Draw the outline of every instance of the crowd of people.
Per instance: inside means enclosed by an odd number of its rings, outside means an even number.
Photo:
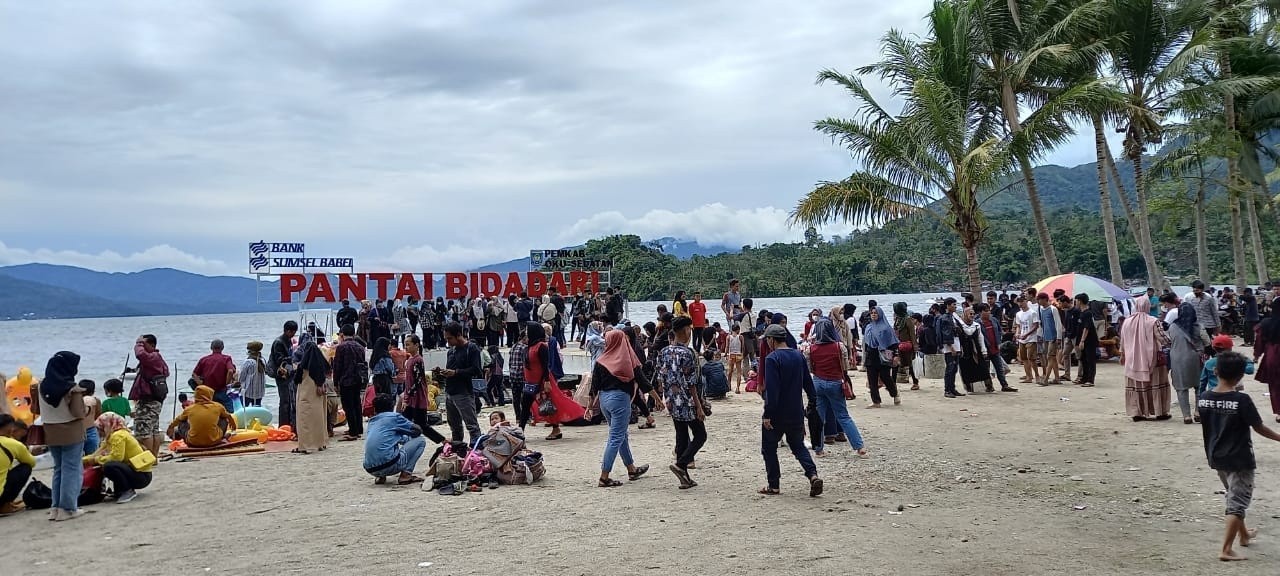
[[[1024,384],[1095,386],[1098,361],[1116,360],[1124,366],[1126,412],[1134,421],[1170,419],[1174,398],[1186,424],[1202,423],[1210,465],[1219,470],[1228,495],[1228,536],[1244,544],[1250,535],[1242,522],[1253,479],[1248,429],[1277,440],[1280,436],[1263,425],[1240,382],[1246,372],[1270,387],[1272,413],[1280,419],[1280,285],[1216,293],[1197,281],[1186,296],[1149,291],[1127,302],[1102,302],[1083,294],[1037,292],[969,294],[932,303],[927,311],[912,313],[905,302],[894,303],[890,315],[873,299],[860,314],[854,304],[810,312],[797,339],[784,313],[756,310],[735,279],[718,302],[724,320],[711,318],[701,292],[677,292],[670,304],[657,305],[655,321],[635,326],[625,317],[621,297],[611,289],[600,295],[484,297],[456,302],[362,302],[360,311],[343,302],[333,343],[316,326],[287,321],[264,359],[262,342],[249,342],[238,364],[215,339],[188,379],[196,399],[160,433],[160,407],[169,393],[169,369],[152,334],[137,338],[127,397],[122,378],[104,382],[105,401],[95,399],[95,382],[76,379],[79,357],[68,351],[53,355],[32,394],[40,421],[38,437],[9,415],[0,413],[0,443],[4,459],[0,515],[21,510],[18,496],[34,465],[31,447],[52,456],[51,520],[79,518],[88,469],[113,488],[107,494],[126,504],[149,485],[166,435],[194,447],[217,447],[236,429],[232,398],[239,395],[246,406],[261,406],[267,377],[274,379],[280,400],[277,422],[296,432],[298,455],[327,450],[334,434],[336,407],[341,406],[347,426],[339,441],[365,441],[363,468],[380,483],[412,484],[426,480],[415,472],[429,440],[444,447],[478,447],[497,432],[523,440],[528,424],[547,423],[549,442],[563,438],[562,426],[608,424],[597,485],[609,489],[623,484],[611,474],[619,457],[633,482],[650,470],[631,453],[630,425],[653,430],[656,412],[667,411],[674,434],[672,473],[680,489],[696,488],[697,455],[708,441],[713,402],[746,392],[762,397],[761,447],[766,473],[761,495],[781,493],[778,447],[785,444],[799,462],[813,497],[825,488],[814,461],[845,441],[858,458],[870,453],[846,402],[857,398],[856,374],[865,372],[866,408],[903,404],[899,383],[919,391],[921,378],[940,369],[945,399],[962,398],[981,383],[987,393],[1019,391],[1008,381],[1018,363]],[[563,351],[574,344],[589,356],[590,366],[573,397],[563,389]],[[505,406],[509,391],[516,420],[494,412],[487,433],[478,422],[482,404]],[[429,367],[423,354],[442,343],[448,350],[444,366]],[[1254,347],[1252,361],[1232,351],[1235,334]],[[432,428],[444,422],[449,436]],[[1234,556],[1228,540],[1222,557]]]

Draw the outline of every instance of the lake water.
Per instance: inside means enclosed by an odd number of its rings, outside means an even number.
[[[49,357],[62,349],[80,354],[79,377],[98,381],[98,395],[102,397],[101,382],[119,376],[127,357],[131,366],[137,364],[132,357],[132,345],[140,334],[156,334],[161,351],[171,367],[171,398],[187,388],[186,381],[198,359],[209,353],[208,344],[214,338],[223,339],[228,353],[238,362],[243,361],[246,342],[258,340],[268,348],[286,320],[299,320],[299,312],[272,313],[15,321],[0,322],[0,372],[12,377],[20,366],[28,366],[37,377],[42,373]],[[831,296],[754,299],[754,309],[785,313],[795,328],[802,326],[805,315],[815,307],[827,312],[833,307],[853,302],[862,311],[868,300],[874,299],[888,312],[893,302],[904,301],[914,312],[927,308],[927,300],[955,295],[940,293],[918,293],[851,296]],[[628,319],[640,324],[655,319],[657,302],[630,302],[627,307]],[[587,370],[585,358],[567,356],[566,372],[581,373]],[[723,321],[718,297],[708,302],[709,321]],[[440,351],[428,356],[428,365],[444,365],[444,353]],[[277,403],[273,388],[269,387],[264,403],[274,409]],[[165,413],[171,412],[171,407],[166,406]]]

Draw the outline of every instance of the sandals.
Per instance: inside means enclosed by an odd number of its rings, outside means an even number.
[[[416,475],[411,475],[410,478],[397,480],[397,485],[401,485],[401,486],[424,482],[424,478]]]
[[[647,464],[636,467],[634,472],[629,472],[628,475],[629,481],[635,481],[642,476],[648,472],[649,468]]]
[[[560,433],[558,434],[550,435],[545,438],[546,440],[550,441],[562,439],[563,435],[564,434]]]
[[[306,455],[310,453],[309,451],[301,449],[302,448],[295,448],[291,450],[291,453],[297,454],[301,454]]]
[[[679,488],[683,490],[697,486],[696,482],[693,481],[686,470],[681,468],[675,464],[669,465],[669,470],[677,477],[680,482]]]
[[[610,479],[600,478],[597,485],[600,488],[609,488],[618,487],[623,485],[623,483],[619,481],[614,479]]]
[[[769,496],[776,495],[780,495],[780,490],[777,488],[765,487],[758,490],[757,493],[763,495]]]
[[[819,497],[823,492],[824,484],[822,479],[816,476],[811,478],[810,479],[810,497]]]
[[[374,485],[385,485],[388,479],[384,476],[380,476],[375,479]]]
[[[339,439],[340,442],[348,442],[360,440],[358,436],[352,436],[346,435],[348,436],[344,436]]]
[[[656,428],[655,424],[651,422],[647,422],[638,426],[638,429],[652,429]]]

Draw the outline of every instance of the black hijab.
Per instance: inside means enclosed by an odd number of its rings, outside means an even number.
[[[77,354],[67,351],[60,351],[50,358],[45,369],[44,377],[39,383],[39,393],[50,406],[57,406],[68,392],[77,385],[75,378],[78,372],[78,366],[80,358]]]
[[[309,341],[303,344],[301,359],[299,365],[301,369],[296,372],[296,382],[301,382],[304,372],[310,376],[314,383],[318,386],[323,385],[326,381],[329,368],[329,363],[320,349],[313,341]]]
[[[1183,302],[1178,308],[1178,316],[1174,322],[1185,333],[1187,337],[1195,339],[1196,335],[1197,315],[1194,305],[1188,302]]]
[[[527,344],[531,349],[536,343],[545,341],[547,338],[546,332],[541,323],[531,321],[526,323]]]
[[[1280,342],[1280,303],[1272,305],[1270,317],[1262,321],[1259,329],[1262,336],[1268,343]]]
[[[385,337],[380,337],[375,341],[369,362],[369,366],[372,367],[377,365],[381,358],[390,358],[389,353],[390,340]]]

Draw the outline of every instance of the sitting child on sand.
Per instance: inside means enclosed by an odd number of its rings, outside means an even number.
[[[423,482],[423,478],[412,473],[425,450],[426,444],[423,429],[395,411],[395,397],[388,394],[378,394],[373,400],[375,415],[367,422],[363,465],[366,472],[376,478],[375,484],[385,484],[388,476],[398,474],[397,485],[404,485]]]
[[[224,405],[213,401],[214,390],[207,386],[201,385],[196,388],[196,401],[181,412],[171,423],[166,432],[170,438],[181,439],[190,447],[197,448],[213,447],[223,443],[228,431],[234,431],[237,427],[233,416],[226,412]],[[187,426],[180,426],[183,422]]]
[[[705,361],[701,368],[701,372],[705,394],[709,399],[718,400],[724,399],[730,390],[725,367],[717,350],[705,350],[703,356]]]

